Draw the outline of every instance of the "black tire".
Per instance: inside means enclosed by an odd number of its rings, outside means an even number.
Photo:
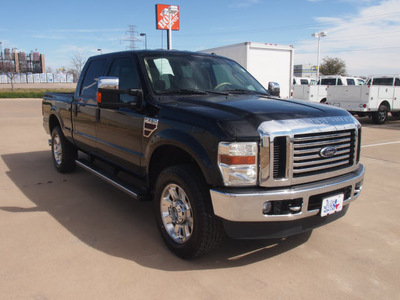
[[[66,139],[62,132],[60,127],[56,126],[52,131],[51,140],[51,149],[52,157],[54,165],[58,172],[63,173],[71,172],[75,170],[76,166],[75,161],[77,157],[77,150],[75,146]]]
[[[180,257],[186,259],[190,259],[198,257],[217,247],[221,242],[223,235],[223,229],[221,220],[214,215],[211,202],[209,190],[204,180],[194,169],[187,165],[179,165],[166,168],[162,171],[157,180],[155,191],[154,205],[157,224],[163,240],[168,248],[175,254]]]
[[[372,114],[372,119],[375,124],[383,124],[387,121],[388,117],[388,109],[386,105],[382,104],[381,104],[378,109],[378,111]]]

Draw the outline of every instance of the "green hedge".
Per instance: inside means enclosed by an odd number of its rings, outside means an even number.
[[[9,90],[0,90],[0,98],[43,98],[44,94],[48,92],[73,93],[74,91],[75,90],[67,89],[47,90],[43,90],[35,89],[31,90],[27,89],[17,89],[13,92]]]

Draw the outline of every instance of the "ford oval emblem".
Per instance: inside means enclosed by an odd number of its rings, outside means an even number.
[[[336,154],[337,150],[336,148],[332,146],[327,146],[329,147],[325,147],[321,149],[319,153],[321,157],[325,158],[329,158],[334,156]]]

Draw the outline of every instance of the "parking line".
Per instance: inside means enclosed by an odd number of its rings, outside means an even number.
[[[400,141],[393,141],[395,142],[391,142],[376,144],[374,144],[361,146],[361,148],[372,147],[385,145],[394,144],[399,144],[400,142]]]

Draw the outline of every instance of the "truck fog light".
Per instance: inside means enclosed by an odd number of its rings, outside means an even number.
[[[271,212],[272,208],[272,203],[269,201],[268,201],[264,203],[263,206],[262,212],[265,216],[265,214],[269,214]]]
[[[363,180],[361,181],[357,183],[356,182],[354,194],[356,195],[361,192],[363,184]]]

